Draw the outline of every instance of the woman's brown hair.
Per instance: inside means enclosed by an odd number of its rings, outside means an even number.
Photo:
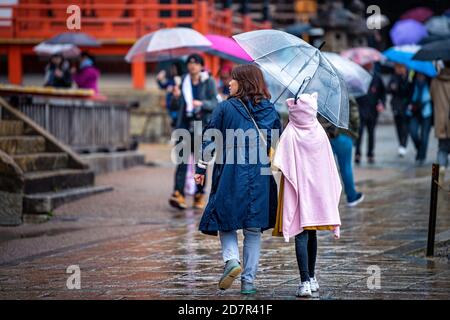
[[[239,88],[237,92],[231,97],[236,97],[244,100],[249,99],[253,103],[257,104],[263,99],[270,99],[271,97],[266,85],[262,71],[254,65],[241,65],[234,67],[231,73],[232,79],[237,80]]]

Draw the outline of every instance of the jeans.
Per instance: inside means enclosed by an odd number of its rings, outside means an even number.
[[[253,283],[256,277],[259,262],[261,242],[261,228],[247,228],[243,230],[244,237],[243,258],[243,266],[244,270],[241,276],[241,280],[246,282]],[[222,247],[222,252],[224,263],[231,259],[235,259],[240,261],[238,244],[237,231],[233,230],[234,231],[219,231],[219,235]]]
[[[317,252],[317,235],[316,230],[304,230],[303,232],[295,236],[295,243],[296,255],[301,281],[302,282],[310,281],[310,278],[314,277],[315,271],[315,267]]]
[[[345,134],[340,134],[334,138],[330,140],[333,151],[337,158],[339,168],[348,202],[352,202],[356,199],[358,195],[355,189],[354,181],[353,177],[352,160],[352,152],[353,142],[351,137]]]
[[[424,161],[426,157],[427,150],[430,130],[431,130],[432,118],[430,117],[425,118],[411,117],[409,125],[410,133],[412,139],[414,143],[415,147],[417,151],[416,160],[420,161]]]
[[[407,146],[407,141],[409,133],[408,126],[408,120],[409,120],[407,116],[403,114],[396,114],[398,115],[394,115],[394,119],[399,143],[400,146],[406,148]]]
[[[363,136],[364,128],[367,127],[368,137],[368,144],[367,157],[373,157],[374,155],[375,139],[375,129],[377,122],[377,118],[365,118],[361,117],[359,132],[359,136],[357,140],[356,147],[356,155],[360,156],[361,154],[361,145]]]
[[[448,139],[439,139],[438,148],[437,161],[440,166],[445,168],[448,167],[448,156],[450,152],[450,138],[446,138]]]

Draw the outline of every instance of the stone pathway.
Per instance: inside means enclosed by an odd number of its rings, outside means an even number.
[[[282,238],[273,238],[269,232],[264,233],[260,267],[257,281],[258,293],[252,297],[244,297],[239,294],[240,287],[238,281],[226,292],[217,291],[217,282],[223,268],[218,238],[204,235],[196,231],[201,213],[192,210],[178,211],[167,207],[167,198],[172,186],[173,167],[167,166],[139,167],[98,177],[98,183],[114,185],[114,192],[97,195],[64,205],[55,211],[55,216],[48,223],[37,225],[26,224],[17,228],[0,228],[0,299],[293,299],[299,278],[295,257],[294,242],[285,243]],[[356,208],[346,208],[343,200],[341,205],[342,232],[340,240],[335,241],[329,233],[320,231],[317,275],[322,289],[315,299],[450,299],[450,267],[448,259],[425,259],[424,254],[427,234],[430,184],[429,167],[417,168],[409,164],[411,159],[396,159],[392,137],[393,127],[387,127],[379,131],[377,163],[374,167],[364,164],[355,169],[358,188],[366,193],[366,200]],[[450,196],[441,190],[438,208],[437,241],[444,242],[450,240]],[[66,285],[69,275],[66,270],[69,265],[78,265],[81,271],[81,290],[69,290]],[[378,283],[371,280],[371,270],[380,270],[379,288],[371,288]],[[435,150],[435,145],[431,144],[430,156]],[[166,161],[163,156],[158,161]]]

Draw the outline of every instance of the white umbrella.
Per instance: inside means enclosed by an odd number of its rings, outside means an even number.
[[[61,54],[65,57],[68,58],[79,56],[80,52],[80,49],[74,45],[70,44],[49,44],[45,42],[42,42],[34,47],[33,50],[37,54],[43,56],[50,56],[56,54]]]
[[[345,83],[346,83],[349,94],[358,97],[367,94],[370,84],[372,80],[372,75],[363,68],[356,63],[335,53],[329,52],[323,52],[324,56],[330,61],[335,68],[341,75]]]
[[[141,37],[128,52],[125,58],[126,62],[139,61],[158,61],[169,60],[201,50],[202,51],[206,50],[212,46],[212,44],[207,38],[197,31],[190,28],[181,28],[171,28],[161,29]]]

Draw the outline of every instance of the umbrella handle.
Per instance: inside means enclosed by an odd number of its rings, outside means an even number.
[[[298,96],[306,81],[308,81],[308,83],[311,79],[311,77],[307,76],[309,77],[304,78],[304,79],[298,90],[295,95],[295,103],[297,102]]]
[[[294,100],[296,104],[298,97],[298,95],[303,87],[306,81],[310,82],[309,81],[311,80],[311,76],[310,78],[309,76],[305,78],[299,88],[295,95],[295,100]],[[326,42],[327,41],[323,41],[319,47],[317,49],[320,51],[325,44]]]

